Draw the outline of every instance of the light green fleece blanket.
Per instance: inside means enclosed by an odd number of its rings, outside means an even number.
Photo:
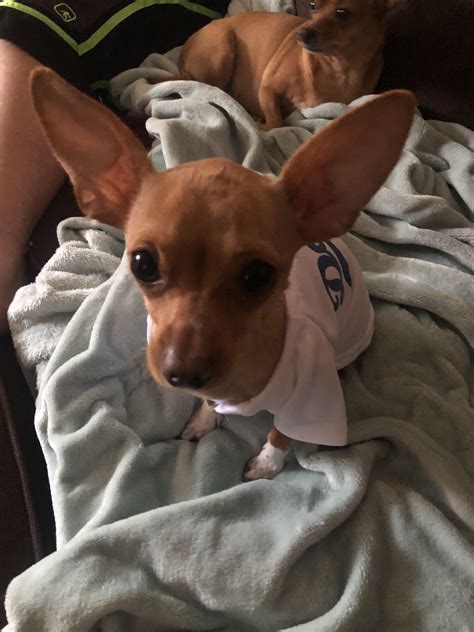
[[[85,219],[71,219],[59,226],[60,248],[32,285],[18,292],[9,315],[18,354],[27,372],[39,371],[36,427],[47,459],[57,526],[58,551],[18,576],[8,588],[6,603],[10,632],[133,632],[177,630],[356,632],[473,631],[473,487],[474,441],[472,350],[474,335],[473,134],[458,125],[424,121],[417,116],[399,164],[347,238],[365,272],[376,315],[375,337],[369,350],[342,374],[350,422],[350,442],[346,448],[320,451],[301,443],[276,480],[241,483],[245,461],[257,452],[269,428],[270,418],[231,418],[197,444],[176,439],[194,408],[192,398],[154,385],[145,364],[146,324],[142,299],[122,259],[124,237],[118,232]],[[142,67],[118,77],[113,92],[130,111],[148,116],[147,127],[156,140],[151,155],[158,169],[210,155],[223,155],[271,176],[313,131],[347,108],[331,103],[290,116],[289,127],[261,135],[245,111],[221,91],[192,82],[164,83],[149,89],[143,77],[158,73],[165,59],[152,55]]]

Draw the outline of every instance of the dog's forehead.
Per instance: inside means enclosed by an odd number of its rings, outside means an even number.
[[[269,179],[229,162],[216,159],[178,168],[159,174],[153,174],[144,182],[133,207],[126,228],[127,250],[150,246],[159,254],[166,266],[177,274],[187,274],[186,270],[212,270],[219,275],[219,268],[230,270],[246,258],[261,258],[283,267],[292,256],[297,235],[293,216],[280,189],[272,184]]]
[[[151,177],[144,182],[143,193],[153,200],[160,200],[163,207],[172,206],[185,200],[190,201],[198,199],[202,201],[207,201],[208,206],[213,205],[218,207],[223,199],[232,198],[250,199],[255,196],[260,197],[263,191],[268,190],[266,179],[262,176],[226,159],[216,158],[191,162]]]
[[[255,234],[272,224],[281,201],[268,179],[239,165],[223,159],[210,159],[188,164],[162,173],[150,175],[145,181],[132,210],[128,225],[128,232],[133,233],[142,232],[145,228],[162,240],[169,241],[191,234],[196,238],[203,234],[216,233],[222,236],[229,231],[238,232],[240,236]]]

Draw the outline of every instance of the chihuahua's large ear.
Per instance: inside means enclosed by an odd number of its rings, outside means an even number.
[[[412,122],[415,108],[415,98],[410,92],[398,90],[386,93],[350,111],[326,126],[298,150],[286,164],[274,185],[283,189],[296,217],[298,232],[305,244],[340,236],[350,229],[364,206],[383,183],[398,160]]]
[[[41,68],[32,72],[31,79],[31,90],[34,106],[54,154],[71,179],[79,206],[86,215],[117,227],[123,227],[129,210],[144,175],[152,169],[145,150],[141,144],[130,131],[113,113],[80,92],[49,69]]]

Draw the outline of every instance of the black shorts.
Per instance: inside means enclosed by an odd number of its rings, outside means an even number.
[[[155,52],[162,53],[183,43],[194,32],[212,20],[225,15],[229,0],[112,0],[70,0],[66,2],[41,0],[22,1],[0,0],[0,38],[8,40],[30,54],[43,64],[56,70],[59,74],[84,91],[103,97],[109,80],[123,70],[138,66],[148,54]]]

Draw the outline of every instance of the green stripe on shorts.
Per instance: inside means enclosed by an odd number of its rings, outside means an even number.
[[[5,6],[22,12],[42,22],[50,28],[80,56],[89,52],[98,44],[118,25],[131,15],[141,10],[155,5],[166,4],[170,4],[179,5],[186,9],[213,19],[222,17],[220,14],[197,3],[187,0],[135,0],[112,16],[94,33],[86,40],[80,43],[75,40],[51,19],[43,14],[39,11],[14,0],[0,0],[0,7]]]

